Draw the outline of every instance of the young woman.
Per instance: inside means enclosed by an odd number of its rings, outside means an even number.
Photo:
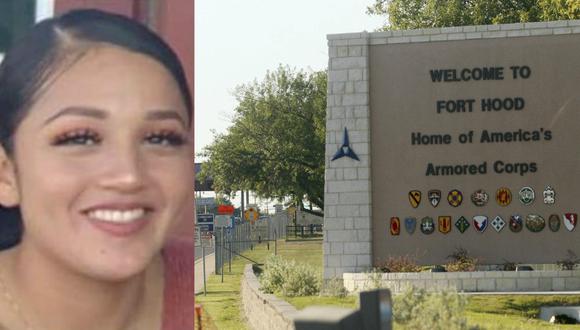
[[[160,38],[141,25],[124,17],[93,10],[72,12],[40,23],[7,53],[0,67],[0,232],[0,308],[0,328],[46,330],[193,329],[193,260],[184,256],[194,253],[187,244],[176,244],[170,237],[172,226],[189,215],[193,199],[192,128],[192,104],[185,76],[176,56]]]

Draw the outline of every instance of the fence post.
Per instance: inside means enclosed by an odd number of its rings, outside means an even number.
[[[220,251],[221,257],[220,259],[221,263],[221,283],[225,282],[224,281],[224,273],[223,266],[224,262],[223,261],[224,243],[224,227],[220,227],[221,237],[221,247]]]
[[[205,296],[207,295],[206,282],[206,268],[205,253],[204,248],[203,241],[202,239],[201,246],[202,258],[203,270],[202,268],[203,276],[204,295]]]
[[[217,232],[217,227],[214,227],[213,235],[214,243],[214,248],[215,264],[215,268],[216,274],[220,274],[219,261],[219,256],[220,251],[219,249],[220,243],[218,235],[219,235],[218,230]]]

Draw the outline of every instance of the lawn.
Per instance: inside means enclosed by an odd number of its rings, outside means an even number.
[[[579,327],[561,325],[555,326],[543,321],[536,319],[540,306],[549,305],[580,305],[580,296],[576,295],[557,296],[535,295],[486,295],[484,296],[471,296],[468,303],[466,316],[470,327],[477,326],[481,329],[555,329],[570,329]],[[238,257],[233,260],[231,274],[226,264],[223,284],[220,275],[212,275],[208,281],[208,296],[196,295],[196,302],[202,304],[205,311],[212,320],[212,328],[223,329],[248,329],[242,316],[240,297],[240,285],[243,268],[249,261]],[[312,265],[321,275],[322,271],[322,242],[318,240],[295,241],[287,242],[280,240],[277,246],[278,254],[287,259],[292,259],[297,262]],[[353,308],[358,308],[357,296],[350,296],[343,298],[311,296],[303,297],[283,298],[298,309],[313,305],[329,305]],[[273,254],[273,244],[268,251],[265,242],[244,254],[245,256],[260,263],[264,262],[269,255]],[[399,325],[395,324],[395,329],[405,329]]]

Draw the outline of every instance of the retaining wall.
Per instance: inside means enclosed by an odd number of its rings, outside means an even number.
[[[382,274],[362,273],[343,273],[344,286],[352,293],[374,288],[380,283],[381,287],[389,288],[394,293],[399,293],[408,285],[431,291],[442,289],[453,289],[466,292],[480,292],[551,291],[573,291],[580,290],[580,270],[572,271],[489,271],[434,273],[429,272],[411,273],[386,273]]]
[[[244,275],[242,279],[241,290],[243,310],[246,318],[251,328],[256,330],[285,329],[294,329],[294,317],[297,312],[295,307],[271,294],[266,294],[258,290],[260,286],[258,280],[253,271],[251,263],[245,266]]]

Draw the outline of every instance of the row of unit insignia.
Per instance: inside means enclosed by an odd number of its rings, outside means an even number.
[[[465,233],[471,225],[478,232],[482,233],[490,226],[498,233],[507,226],[512,232],[517,233],[523,230],[524,225],[530,232],[540,232],[547,226],[553,232],[559,232],[562,222],[567,231],[573,231],[578,222],[577,213],[566,213],[562,215],[562,221],[557,213],[549,216],[547,221],[541,216],[537,214],[529,214],[524,218],[520,215],[512,215],[507,222],[499,215],[491,220],[486,215],[478,215],[473,217],[471,223],[463,216],[458,217],[454,225],[460,233]],[[427,235],[432,234],[437,226],[438,231],[444,234],[449,233],[452,229],[452,216],[439,216],[436,224],[432,217],[426,216],[419,221],[414,217],[408,217],[404,219],[404,227],[408,234],[413,234],[418,226],[422,233]],[[401,220],[397,217],[390,218],[390,231],[391,235],[399,235],[401,232]]]
[[[502,187],[496,190],[495,199],[498,205],[503,206],[508,206],[512,201],[512,193],[510,189],[505,187]],[[524,205],[530,205],[535,201],[536,197],[534,189],[527,186],[521,188],[518,193],[519,201]],[[484,189],[478,189],[471,194],[471,200],[474,205],[479,206],[485,206],[489,200],[489,195]],[[447,193],[447,201],[451,206],[456,207],[460,206],[463,202],[463,193],[457,189],[453,189]],[[436,207],[438,206],[442,198],[442,194],[441,190],[428,190],[427,197],[431,206]],[[555,198],[556,194],[554,190],[551,186],[547,186],[543,192],[543,203],[549,205],[553,205],[556,200]],[[417,190],[413,190],[408,193],[408,198],[410,203],[413,208],[419,207],[422,197],[421,191]]]

